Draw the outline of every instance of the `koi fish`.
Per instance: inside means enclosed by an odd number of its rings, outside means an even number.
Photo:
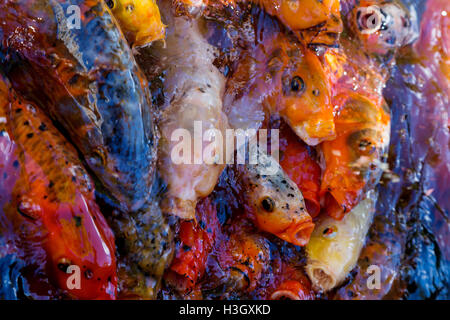
[[[9,183],[0,185],[1,194],[11,194],[10,201],[2,207],[4,216],[1,221],[8,220],[9,228],[19,235],[17,245],[24,254],[23,260],[38,253],[40,247],[47,256],[45,269],[53,283],[74,298],[85,299],[115,299],[117,291],[117,280],[114,241],[114,236],[95,201],[94,185],[78,158],[77,152],[57,130],[41,110],[15,93],[3,79],[0,83],[0,120],[0,130],[1,158],[7,166],[0,165],[3,178],[16,180],[12,189]],[[81,273],[80,286],[68,286],[73,266],[77,266]]]
[[[257,287],[259,281],[270,266],[270,249],[268,240],[259,235],[240,231],[230,235],[228,240],[224,243],[218,251],[217,257],[220,268],[224,271],[227,276],[225,280],[228,293],[237,292],[249,292],[253,290]]]
[[[373,190],[369,190],[364,199],[339,221],[331,217],[322,214],[317,222],[317,226],[312,235],[310,241],[306,247],[306,252],[308,257],[305,269],[312,283],[313,288],[318,291],[322,291],[326,292],[331,290],[342,283],[352,269],[354,269],[360,255],[361,250],[364,245],[366,237],[374,216],[377,193]]]
[[[118,259],[119,289],[119,299],[155,299],[159,291],[163,274],[172,261],[174,252],[173,233],[169,222],[161,211],[159,203],[154,196],[154,202],[148,206],[143,207],[140,211],[131,213],[115,212],[109,221],[117,239]]]
[[[400,1],[392,0],[385,1],[381,0],[364,0],[354,7],[351,13],[350,23],[350,27],[356,34],[362,43],[365,50],[372,53],[379,54],[386,54],[389,52],[394,52],[399,48],[407,45],[415,41],[418,37],[418,25],[416,12],[413,7],[409,11]]]
[[[314,228],[314,224],[310,215],[308,214],[302,194],[295,183],[285,174],[277,161],[273,158],[264,153],[260,153],[257,164],[238,165],[238,170],[241,182],[244,187],[245,208],[247,213],[253,220],[258,228],[262,230],[273,234],[281,239],[296,245],[302,246],[306,245]],[[250,149],[250,154],[255,154],[257,151]]]
[[[336,46],[340,34],[343,30],[343,26],[340,14],[340,0],[255,0],[252,1],[262,6],[266,12],[273,16],[277,17],[285,26],[296,33],[301,40],[308,45],[315,45]]]
[[[65,130],[71,141],[81,153],[89,167],[102,184],[106,191],[98,189],[105,196],[111,195],[117,206],[126,211],[139,209],[147,200],[153,181],[159,134],[155,126],[147,82],[137,66],[130,49],[118,26],[103,1],[98,0],[90,1],[43,0],[33,1],[20,1],[0,0],[0,9],[0,56],[7,75],[16,91],[34,102]],[[81,26],[71,28],[65,13],[70,5],[76,5],[81,9]]]
[[[227,115],[231,127],[246,129],[250,127],[260,126],[265,116],[265,109],[270,113],[279,113],[299,137],[309,145],[316,145],[324,141],[335,139],[335,129],[331,101],[329,80],[318,57],[295,40],[280,31],[280,27],[275,20],[261,12],[262,16],[258,23],[265,25],[258,25],[261,33],[256,35],[257,45],[244,51],[242,58],[238,60],[232,76],[228,81],[224,98],[224,110]]]
[[[304,198],[307,211],[314,219],[320,212],[320,202],[319,197],[320,187],[321,169],[319,165],[311,155],[310,151],[307,147],[286,125],[282,125],[280,132],[280,164],[286,174],[292,181],[296,183]]]
[[[166,4],[161,6],[162,13],[169,23],[165,49],[157,46],[151,48],[151,54],[159,59],[164,65],[165,70],[164,89],[166,99],[162,111],[163,115],[159,125],[161,129],[160,157],[158,165],[162,178],[167,184],[168,191],[162,203],[163,211],[188,220],[195,219],[195,209],[198,199],[208,196],[213,190],[225,166],[226,160],[219,156],[224,154],[221,144],[216,144],[212,136],[208,142],[203,136],[208,132],[214,131],[225,138],[225,131],[228,126],[226,117],[222,110],[222,99],[225,83],[225,78],[213,64],[214,58],[213,48],[206,40],[201,33],[199,20],[193,20],[189,21],[182,17],[174,18]],[[195,139],[200,139],[203,151],[197,152]],[[180,146],[190,145],[190,148],[180,150]],[[179,137],[180,129],[187,136]],[[196,131],[195,123],[200,124],[200,128]]]
[[[324,208],[329,216],[339,220],[354,207],[358,204],[367,188],[376,184],[381,174],[386,151],[390,140],[390,112],[385,104],[377,105],[360,94],[352,93],[343,93],[335,99],[339,107],[337,113],[336,120],[337,139],[323,143],[321,148],[325,164],[320,193],[325,202]]]
[[[165,26],[162,22],[159,10],[155,0],[141,0],[137,1],[133,0],[106,0],[106,3],[111,10],[114,16],[118,21],[127,40],[133,47],[139,47],[146,46],[157,40],[164,39],[165,33]]]
[[[197,218],[196,222],[192,221],[183,221],[180,223],[179,236],[179,242],[177,246],[176,254],[172,263],[169,268],[171,272],[176,273],[178,280],[177,282],[182,282],[183,292],[193,288],[205,273],[206,263],[208,256],[211,252],[214,246],[216,238],[220,230],[220,225],[218,220],[215,206],[209,197],[196,204]]]
[[[270,15],[277,18],[286,27],[295,33],[302,42],[307,45],[314,45],[337,46],[337,41],[341,32],[343,31],[343,25],[340,14],[340,0],[174,0],[175,7],[175,11],[181,14],[194,15],[199,16],[209,8],[222,9],[225,7],[236,8],[238,3],[253,3],[259,6]]]

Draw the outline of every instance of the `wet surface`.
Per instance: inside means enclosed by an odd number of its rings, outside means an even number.
[[[226,168],[210,198],[214,206],[221,229],[215,235],[214,243],[206,260],[205,267],[195,287],[183,292],[165,282],[158,298],[253,299],[267,299],[286,279],[300,282],[306,294],[319,299],[450,299],[450,234],[449,229],[450,189],[447,185],[450,177],[449,90],[449,19],[440,13],[445,10],[450,13],[448,0],[405,0],[405,5],[415,7],[421,23],[421,35],[414,46],[403,48],[395,57],[395,64],[383,91],[383,95],[391,110],[391,138],[387,168],[377,189],[379,194],[375,216],[357,265],[343,284],[328,294],[313,293],[304,271],[306,260],[304,249],[285,242],[269,234],[258,231],[246,216],[242,198],[242,187],[232,166]],[[0,238],[0,299],[45,299],[61,297],[57,290],[50,285],[44,274],[36,266],[28,265]],[[244,279],[235,276],[230,283],[230,271],[241,267],[229,266],[233,253],[222,246],[237,238],[246,239],[255,250],[246,253],[245,261],[253,261],[253,265],[262,264],[257,273]],[[216,62],[224,74],[228,75],[233,62],[239,55],[239,51],[228,36],[235,34],[232,27],[226,35],[223,28],[211,28],[216,31],[209,40],[223,49]],[[368,267],[374,264],[380,268],[381,284],[379,289],[368,289]],[[151,83],[155,105],[165,100],[160,89],[163,75]],[[240,290],[233,290],[238,283]]]
[[[357,265],[340,287],[327,294],[316,294],[316,298],[335,299],[446,299],[450,298],[449,231],[450,190],[445,184],[449,177],[449,134],[448,119],[449,97],[448,60],[449,56],[448,43],[445,33],[448,28],[448,18],[440,16],[442,10],[450,10],[444,1],[429,1],[427,9],[423,1],[406,1],[407,7],[413,6],[422,22],[420,36],[415,45],[404,48],[397,54],[394,66],[382,93],[391,110],[391,141],[388,160],[389,168],[384,174],[378,187],[379,195],[374,221]],[[239,295],[224,295],[226,288],[205,291],[205,298],[264,298],[283,280],[283,264],[296,269],[298,277],[303,277],[302,266],[305,262],[304,251],[287,244],[282,244],[265,234],[273,249],[270,275],[252,292]],[[225,226],[241,214],[238,197],[241,190],[232,171],[226,170],[213,195],[216,199],[219,218]],[[230,38],[216,30],[210,40],[225,49],[217,61],[226,75],[230,61],[238,55],[232,47]],[[380,267],[381,283],[380,289],[368,289],[367,282],[369,275],[366,270],[372,264]],[[213,277],[218,275],[213,252],[209,273]],[[228,191],[234,188],[235,197]]]

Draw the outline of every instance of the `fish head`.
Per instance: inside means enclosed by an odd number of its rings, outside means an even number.
[[[107,0],[106,3],[111,10],[114,16],[118,21],[129,43],[137,47],[145,46],[156,40],[164,39],[165,33],[165,26],[162,22],[160,12],[155,0]]]
[[[232,262],[228,269],[230,273],[229,279],[234,285],[236,290],[253,290],[270,262],[270,249],[268,241],[263,237],[253,234],[242,233],[232,234],[230,241],[230,257]]]
[[[271,233],[284,240],[293,244],[302,246],[306,244],[314,227],[311,217],[307,212],[303,197],[300,191],[295,183],[282,173],[271,175],[257,175],[253,177],[246,192],[247,200],[246,202],[249,207],[247,211],[253,216],[257,226],[262,230]]]
[[[117,291],[117,282],[114,237],[98,207],[93,201],[89,201],[79,193],[69,202],[57,202],[55,197],[48,193],[48,189],[37,183],[33,183],[29,192],[17,198],[17,212],[27,220],[39,225],[45,235],[43,244],[47,254],[47,265],[48,273],[56,284],[73,298],[84,299],[114,299]]]
[[[332,7],[336,2],[339,3],[339,0],[291,0],[287,1],[281,0],[262,0],[262,5],[271,15],[275,15],[287,26],[294,31],[302,30],[316,26],[327,21]]]
[[[327,213],[335,219],[342,219],[353,207],[357,205],[367,185],[371,186],[375,184],[378,179],[384,155],[389,144],[390,124],[390,116],[388,112],[383,106],[379,106],[368,99],[358,94],[344,95],[342,100],[336,120],[337,138],[332,141],[324,142],[321,149],[325,160],[325,169],[322,181],[321,194],[325,201]],[[337,101],[341,100],[338,96]]]
[[[283,41],[281,48],[280,53],[287,62],[279,70],[279,89],[274,92],[279,92],[271,103],[275,105],[284,119],[299,137],[306,143],[310,145],[316,145],[324,141],[335,139],[335,131],[333,110],[331,102],[330,84],[326,75],[323,67],[318,57],[308,49]]]
[[[358,6],[354,8],[352,13],[351,24],[366,51],[377,54],[385,54],[407,44],[411,43],[417,38],[418,34],[417,19],[415,11],[410,11],[398,1],[379,1],[370,0],[366,1],[362,1]]]

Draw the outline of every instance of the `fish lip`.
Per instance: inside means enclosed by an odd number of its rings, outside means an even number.
[[[272,300],[279,300],[282,298],[287,298],[291,300],[301,300],[298,294],[296,294],[290,290],[284,289],[280,290],[277,290],[273,293],[272,294],[270,298]]]
[[[133,47],[138,48],[143,48],[149,46],[154,42],[159,40],[163,40],[164,42],[165,34],[165,27],[166,26],[162,25],[161,31],[156,34],[152,31],[145,32],[144,34],[139,34],[137,35],[133,44]]]
[[[272,300],[278,300],[283,298],[287,298],[293,300],[311,300],[312,297],[310,289],[305,288],[299,281],[295,280],[286,280],[282,282],[272,294],[270,298]]]
[[[306,272],[311,280],[313,286],[316,290],[323,291],[327,292],[333,288],[337,285],[337,279],[335,274],[324,264],[316,260],[312,260],[307,264],[306,268]]]
[[[310,217],[293,223],[283,232],[276,234],[279,238],[295,245],[300,246],[306,246],[309,241],[311,235],[314,229],[315,225]]]
[[[312,135],[308,133],[307,127],[311,127],[310,126],[311,121],[308,120],[292,127],[297,136],[301,139],[307,144],[311,146],[315,146],[325,141],[331,141],[335,139],[336,138],[336,134],[334,126],[334,120],[332,121],[326,121],[331,124],[332,128],[332,130],[326,134],[322,135]]]

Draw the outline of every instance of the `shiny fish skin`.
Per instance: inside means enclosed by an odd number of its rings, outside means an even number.
[[[161,279],[164,272],[172,260],[174,251],[173,232],[166,217],[162,213],[158,202],[154,202],[148,207],[134,214],[123,214],[118,212],[110,218],[110,224],[114,231],[117,240],[118,250],[119,298],[127,298],[155,299],[160,287]]]
[[[159,136],[155,127],[147,83],[137,66],[128,45],[103,1],[49,0],[21,1],[0,0],[0,19],[3,23],[0,27],[0,56],[8,77],[17,91],[35,102],[63,127],[72,142],[82,154],[87,164],[104,186],[120,204],[123,210],[139,209],[145,202],[151,188],[156,158],[156,148]],[[81,25],[79,29],[67,27],[65,15],[70,5],[77,5],[81,10]]]
[[[175,163],[172,157],[176,146],[180,144],[178,140],[172,142],[172,136],[176,129],[185,129],[192,135],[191,145],[194,146],[195,123],[201,123],[202,129],[201,136],[209,129],[217,129],[225,138],[225,130],[228,125],[226,117],[222,110],[222,95],[224,90],[225,78],[213,64],[214,58],[214,49],[201,34],[201,20],[188,20],[183,17],[178,18],[172,16],[170,8],[167,3],[161,3],[160,8],[162,13],[169,26],[166,38],[166,48],[152,47],[150,53],[158,58],[164,66],[165,70],[164,86],[165,98],[162,114],[162,120],[159,124],[161,131],[160,156],[158,166],[162,177],[168,185],[167,195],[162,204],[163,211],[188,220],[195,218],[195,209],[198,199],[208,196],[213,190],[225,166],[226,160],[208,162],[203,156],[199,164],[194,161],[194,149],[189,163]],[[214,149],[214,155],[224,154],[217,145]],[[212,143],[202,139],[203,149]]]
[[[159,10],[155,0],[107,0],[106,3],[119,23],[129,43],[134,47],[141,47],[146,46],[157,40],[163,39],[165,35],[165,26],[162,22]]]
[[[2,150],[0,154],[2,162],[1,169],[3,177],[14,177],[14,184],[0,185],[0,190],[3,199],[5,194],[10,194],[10,199],[1,209],[2,228],[10,238],[13,235],[14,242],[22,254],[30,263],[41,263],[40,255],[46,257],[42,266],[54,284],[63,290],[72,298],[89,299],[115,299],[117,282],[114,243],[114,236],[95,201],[93,183],[78,158],[77,152],[57,130],[41,110],[24,100],[8,87],[6,82],[0,81],[0,99],[8,103],[1,103],[0,118],[4,120],[0,124]],[[81,289],[67,287],[69,274],[64,271],[70,265],[76,265],[82,270]],[[12,167],[7,163],[12,162]]]
[[[321,148],[325,165],[322,179],[320,195],[325,199],[325,211],[333,218],[340,220],[365,197],[365,192],[378,184],[386,159],[386,154],[390,141],[390,111],[384,102],[380,105],[375,104],[365,97],[352,92],[342,94],[335,99],[339,106],[336,118],[337,137],[334,141],[324,142]]]
[[[227,82],[224,98],[224,110],[227,115],[231,128],[254,128],[262,123],[266,113],[273,114],[280,114],[302,140],[309,145],[315,145],[335,138],[335,131],[329,81],[324,68],[317,56],[291,36],[285,35],[282,26],[272,18],[260,10],[257,15],[258,19],[252,27],[257,30],[254,39],[250,39],[234,67],[233,73]]]
[[[248,164],[238,166],[242,183],[245,187],[244,196],[248,213],[252,216],[258,228],[264,231],[271,233],[288,242],[301,246],[306,245],[314,228],[311,216],[307,212],[302,193],[294,182],[286,175],[281,167],[275,159],[268,155],[261,153],[258,159],[258,164]],[[270,209],[265,205],[264,201],[269,201]],[[257,153],[256,149],[251,149],[249,153]]]

